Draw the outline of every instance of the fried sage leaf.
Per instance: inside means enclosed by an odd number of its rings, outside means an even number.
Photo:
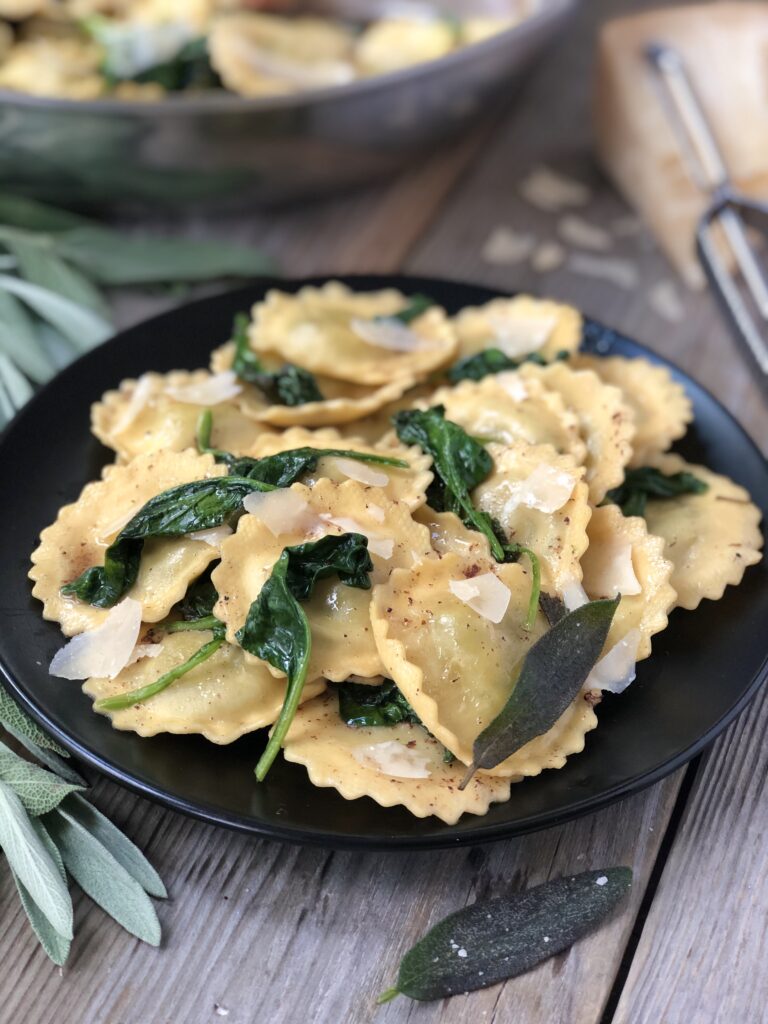
[[[419,1001],[434,1000],[487,987],[530,970],[543,961],[567,948],[603,923],[626,896],[631,888],[632,872],[628,867],[613,867],[552,880],[523,892],[476,903],[450,915],[437,924],[402,958],[396,986],[381,995],[380,1003],[402,994]]]
[[[187,534],[220,526],[241,510],[243,500],[250,492],[272,490],[271,485],[242,477],[228,476],[207,479],[179,485],[163,492],[149,500],[123,528],[106,551],[104,565],[87,568],[79,577],[62,588],[63,593],[75,595],[81,600],[98,607],[112,607],[130,588],[137,578],[144,542],[150,538],[183,536]]]
[[[501,712],[475,740],[473,748],[473,761],[462,784],[463,788],[477,769],[492,769],[533,739],[550,729],[575,698],[602,652],[620,598],[589,602],[565,616],[533,645],[525,656],[515,688]]]
[[[285,673],[288,680],[285,700],[267,746],[256,767],[257,780],[263,781],[279,750],[296,712],[306,680],[311,652],[311,633],[307,617],[299,602],[309,599],[318,581],[336,575],[343,584],[360,589],[369,589],[373,564],[367,549],[367,538],[359,534],[351,533],[338,536],[326,536],[317,541],[285,548],[256,599],[252,602],[244,625],[236,634],[237,640],[245,650]]]
[[[688,494],[702,494],[708,490],[708,484],[691,473],[683,471],[668,475],[653,466],[626,470],[624,482],[618,487],[608,492],[602,504],[618,504],[625,516],[644,516],[648,498],[666,499]]]

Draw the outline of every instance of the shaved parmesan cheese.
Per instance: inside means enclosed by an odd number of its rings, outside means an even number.
[[[605,252],[611,249],[613,243],[610,233],[600,226],[593,224],[578,216],[571,214],[562,217],[558,224],[558,231],[564,240],[574,246]]]
[[[259,74],[271,78],[280,80],[302,88],[318,88],[323,86],[346,85],[354,79],[355,73],[351,64],[342,61],[302,62],[294,62],[263,50],[257,49],[247,40],[233,40],[232,44],[237,50],[237,56]]]
[[[389,476],[385,473],[377,470],[366,464],[349,458],[337,457],[335,463],[339,471],[348,478],[370,486],[385,487],[389,482]]]
[[[428,768],[429,759],[399,742],[391,740],[359,747],[353,750],[353,756],[358,763],[365,767],[372,768],[380,773],[398,778],[429,778],[431,773]]]
[[[371,518],[378,522],[384,522],[385,516],[385,511],[382,507],[375,504],[366,505],[366,508]]]
[[[111,610],[99,626],[75,636],[54,656],[49,669],[51,675],[67,679],[114,678],[129,662],[137,642],[141,626],[142,605],[132,598],[125,598]]]
[[[544,166],[538,166],[532,170],[520,185],[520,192],[524,199],[532,205],[547,212],[558,212],[567,207],[587,205],[591,197],[590,189],[582,183],[559,174]]]
[[[233,529],[225,524],[218,527],[193,532],[187,535],[189,539],[206,543],[210,546],[219,549],[226,538],[232,534]]]
[[[540,349],[547,341],[557,325],[556,315],[546,316],[525,316],[513,310],[495,310],[487,316],[494,335],[494,342],[508,357],[513,358],[529,354]]]
[[[568,612],[573,611],[589,602],[589,598],[581,582],[574,580],[562,586],[561,593],[561,597]]]
[[[307,532],[315,526],[317,520],[304,499],[296,492],[290,489],[281,488],[270,492],[254,492],[245,497],[243,504],[246,511],[256,516],[270,531],[275,536],[296,532]]]
[[[526,400],[529,396],[529,392],[525,382],[522,378],[514,372],[499,373],[496,378],[498,383],[503,389],[514,401],[518,402]]]
[[[352,318],[350,322],[350,328],[360,339],[370,345],[393,351],[408,352],[434,347],[432,343],[428,340],[419,336],[404,323],[393,317],[376,320],[368,320],[360,318]]]
[[[504,618],[511,599],[511,591],[494,573],[490,572],[469,579],[449,580],[449,588],[454,595],[483,617],[494,623],[499,623]]]
[[[154,658],[158,656],[164,648],[162,643],[149,643],[145,644],[137,644],[134,649],[129,658],[126,667],[146,658]]]
[[[639,595],[643,590],[634,570],[632,558],[632,544],[622,537],[616,537],[600,546],[590,546],[590,564],[589,577],[590,595],[594,598],[613,598],[620,594],[624,596]]]
[[[137,505],[122,514],[100,528],[96,538],[100,543],[109,543],[130,521],[141,507],[141,505]]]
[[[206,406],[212,406],[228,400],[239,394],[243,388],[238,382],[236,374],[231,370],[227,370],[220,373],[211,375],[208,379],[200,382],[182,386],[169,386],[165,389],[167,395],[177,401],[184,403]]]
[[[130,426],[145,407],[152,393],[153,381],[147,374],[137,380],[128,402],[118,419],[113,425],[113,431],[117,434],[121,433]]]
[[[394,540],[375,534],[355,520],[347,517],[333,517],[324,513],[320,518],[347,533],[358,533],[366,537],[368,541],[368,551],[386,560],[392,557],[394,549]]]
[[[623,692],[636,678],[636,664],[641,635],[639,629],[632,629],[595,664],[584,686],[588,689],[597,689],[618,694]]]
[[[576,476],[547,464],[541,463],[525,479],[513,482],[505,482],[504,487],[509,496],[505,503],[505,512],[511,512],[520,505],[550,514],[562,508],[571,497],[577,480]]]
[[[496,265],[508,265],[520,263],[529,258],[535,248],[536,240],[533,235],[518,233],[508,227],[501,226],[494,229],[487,239],[483,247],[481,255],[485,262]]]

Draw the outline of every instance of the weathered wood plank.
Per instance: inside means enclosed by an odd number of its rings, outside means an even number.
[[[0,890],[6,921],[0,944],[0,988],[4,993],[3,1020],[20,1019],[33,1008],[35,1024],[105,1024],[183,1024],[218,1020],[214,1007],[226,1008],[231,1024],[247,1024],[255,1019],[332,1024],[358,1024],[363,1020],[437,1022],[567,1021],[571,1024],[596,1024],[611,986],[617,957],[626,942],[662,835],[657,825],[668,816],[680,781],[677,776],[646,793],[560,829],[483,848],[406,854],[339,853],[254,841],[181,818],[103,782],[96,787],[98,805],[142,845],[167,882],[172,898],[158,907],[164,930],[164,948],[157,952],[125,934],[84,898],[77,902],[77,934],[70,963],[61,975],[35,946],[6,877]],[[629,906],[609,926],[530,974],[485,991],[444,1003],[413,1004],[402,998],[375,1012],[375,997],[393,981],[400,955],[437,919],[473,900],[541,882],[551,876],[618,863],[634,865],[636,882]]]
[[[714,1021],[764,1022],[768,1005],[768,976],[763,968],[765,944],[768,939],[768,880],[765,869],[768,822],[768,748],[764,742],[768,723],[767,693],[716,742],[699,773],[648,917],[612,1024],[710,1024]]]

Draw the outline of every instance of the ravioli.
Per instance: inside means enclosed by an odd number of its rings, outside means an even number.
[[[403,723],[388,727],[349,728],[339,717],[337,694],[330,692],[309,702],[299,709],[284,742],[283,753],[286,760],[304,765],[314,786],[335,788],[347,801],[368,796],[384,807],[402,805],[417,817],[435,816],[451,826],[465,813],[484,814],[492,803],[509,799],[511,780],[478,773],[462,792],[458,787],[466,769],[460,762],[444,763],[444,747],[417,725]],[[392,769],[409,774],[391,774]]]
[[[487,563],[493,561],[488,541],[485,535],[477,531],[469,530],[453,512],[436,512],[425,504],[414,513],[414,519],[429,529],[432,548],[440,556],[452,552],[462,556],[469,561],[480,561]]]
[[[0,64],[0,88],[23,92],[37,96],[81,100],[97,99],[106,89],[106,82],[100,71],[102,56],[100,49],[87,39],[38,36],[32,39],[19,41],[10,47]]]
[[[296,483],[290,489],[306,503],[307,523],[287,524],[287,532],[276,537],[256,515],[243,515],[234,535],[224,541],[221,548],[221,562],[211,576],[220,598],[213,612],[227,625],[227,639],[236,644],[236,633],[245,622],[251,603],[255,600],[284,548],[332,534],[363,532],[391,546],[389,557],[378,552],[380,546],[369,540],[369,548],[374,566],[371,579],[374,584],[387,578],[393,568],[411,565],[431,554],[428,529],[412,521],[407,506],[389,500],[383,492],[351,480],[338,484],[321,478],[312,489]],[[321,676],[334,681],[342,681],[351,675],[375,676],[383,673],[370,622],[371,591],[349,587],[335,578],[320,581],[311,599],[303,603],[312,631],[312,649],[309,673],[310,678]],[[324,515],[337,519],[341,525],[317,519]]]
[[[481,306],[464,308],[452,319],[459,341],[459,357],[472,356],[487,348],[498,348],[511,358],[518,359],[535,352],[549,360],[556,358],[561,352],[573,353],[578,349],[582,335],[582,316],[575,308],[549,300],[535,298],[527,295],[519,295],[509,298],[496,298]]]
[[[286,428],[293,426],[318,427],[337,425],[357,421],[397,402],[414,382],[409,378],[399,378],[378,386],[368,386],[339,381],[331,377],[316,374],[316,383],[325,400],[309,402],[295,406],[270,404],[255,385],[244,383],[236,402],[244,415],[269,427]],[[216,373],[231,367],[235,347],[229,343],[212,352],[211,368]],[[276,370],[283,361],[272,358],[265,360]]]
[[[635,629],[639,638],[636,661],[643,660],[651,655],[651,637],[666,628],[669,613],[675,605],[677,595],[672,580],[673,566],[666,556],[663,538],[649,532],[643,517],[624,517],[617,505],[607,505],[594,510],[588,529],[589,546],[582,560],[583,587],[591,599],[616,597],[617,592],[623,594],[606,641],[605,650],[609,650]],[[630,589],[639,589],[639,593],[629,594]],[[632,585],[633,574],[637,587]]]
[[[92,431],[101,442],[115,451],[120,459],[127,461],[141,454],[166,450],[179,452],[196,446],[196,430],[199,417],[204,408],[210,407],[213,415],[212,446],[237,454],[244,454],[267,428],[260,426],[241,412],[232,399],[212,405],[178,401],[166,389],[184,389],[201,385],[211,377],[206,370],[190,371],[176,371],[166,374],[146,373],[138,380],[124,380],[119,389],[106,392],[101,401],[93,405],[91,412]]]
[[[473,436],[490,441],[507,444],[520,440],[533,444],[550,444],[560,453],[570,453],[580,464],[586,453],[586,447],[579,434],[579,424],[576,415],[567,407],[558,393],[546,387],[538,380],[522,378],[519,373],[512,371],[486,377],[478,382],[466,380],[453,387],[442,388],[435,392],[430,401],[419,403],[424,409],[432,405],[444,405],[446,418],[457,423]]]
[[[432,459],[417,447],[403,445],[393,435],[376,446],[355,437],[344,437],[332,427],[313,431],[297,427],[289,429],[279,435],[264,436],[255,443],[249,454],[258,458],[303,447],[344,449],[400,459],[408,463],[408,469],[361,463],[349,464],[335,457],[324,457],[319,460],[316,469],[304,475],[302,482],[312,487],[323,477],[338,483],[350,478],[350,473],[355,472],[365,476],[368,471],[386,478],[386,482],[378,485],[390,500],[403,502],[409,509],[416,509],[426,501],[426,489],[434,478],[431,469]]]
[[[562,592],[570,583],[581,580],[580,561],[588,545],[587,528],[591,513],[587,486],[582,480],[584,470],[576,464],[571,456],[558,454],[550,445],[528,445],[523,441],[507,446],[489,443],[487,449],[494,462],[493,472],[473,493],[473,502],[497,522],[508,540],[531,549],[540,559],[543,590],[552,593]]]
[[[545,367],[525,363],[519,371],[523,379],[538,379],[548,388],[559,393],[567,406],[578,418],[581,436],[586,446],[585,467],[590,499],[593,505],[598,505],[609,490],[623,483],[624,469],[632,455],[632,440],[635,434],[634,413],[624,400],[622,390],[603,382],[594,372],[587,370],[576,371],[561,361]]]
[[[269,353],[311,371],[358,385],[379,386],[407,378],[410,386],[419,379],[450,362],[456,352],[457,341],[444,309],[433,305],[409,324],[407,329],[415,347],[405,350],[400,350],[363,340],[360,324],[370,324],[378,318],[392,317],[409,305],[409,298],[395,289],[356,293],[339,282],[331,282],[321,287],[306,286],[293,295],[272,289],[265,300],[254,307],[249,337],[251,345],[257,353]]]
[[[634,413],[635,434],[632,440],[633,453],[628,465],[635,467],[645,466],[654,455],[667,451],[673,441],[682,437],[693,418],[692,405],[682,386],[675,381],[667,368],[642,359],[630,359],[619,356],[603,357],[579,354],[571,360],[571,365],[578,369],[591,369],[605,382],[621,389],[625,400]]]
[[[363,75],[376,75],[390,72],[440,58],[453,50],[457,43],[455,31],[447,19],[435,18],[393,18],[376,20],[362,31],[355,48],[355,60]]]
[[[43,602],[43,618],[60,622],[63,633],[68,636],[93,628],[102,622],[109,610],[92,606],[71,595],[62,595],[60,587],[76,578],[90,566],[103,564],[105,550],[126,523],[151,498],[169,488],[197,480],[226,475],[225,467],[216,465],[212,457],[188,451],[180,453],[164,451],[139,456],[127,465],[105,467],[101,481],[86,485],[77,501],[60,509],[56,522],[42,531],[39,546],[32,555],[32,568],[28,576],[35,582],[32,594]],[[143,621],[156,622],[166,617],[173,605],[183,598],[190,582],[199,576],[218,555],[216,548],[202,541],[182,537],[149,539],[144,546],[138,578],[126,595],[141,602]]]
[[[392,431],[392,418],[397,412],[414,407],[424,400],[428,403],[435,390],[435,385],[429,382],[425,382],[408,388],[397,399],[382,406],[377,410],[350,424],[341,426],[342,434],[360,438],[370,443],[377,443]]]
[[[403,569],[395,569],[387,582],[375,587],[371,608],[371,618],[378,651],[387,676],[393,679],[429,732],[466,764],[471,763],[473,741],[501,710],[514,688],[516,669],[534,642],[546,631],[546,622],[540,613],[531,631],[524,628],[531,588],[531,577],[521,564],[483,563],[452,553]],[[451,583],[471,580],[491,572],[509,591],[509,603],[500,621],[494,623],[452,592]]]
[[[671,582],[677,592],[677,605],[690,610],[695,609],[703,599],[718,600],[723,596],[726,586],[740,584],[747,567],[758,563],[762,557],[763,538],[760,528],[761,512],[751,501],[748,492],[728,478],[699,465],[689,464],[673,453],[654,457],[651,463],[667,475],[686,470],[708,484],[708,490],[701,495],[689,494],[669,499],[648,501],[645,515],[649,530],[663,538],[665,555],[673,564]]]
[[[148,700],[119,711],[105,712],[115,728],[134,732],[145,738],[161,733],[200,734],[213,743],[228,744],[247,733],[270,725],[277,719],[285,697],[285,681],[277,678],[262,664],[247,662],[240,648],[225,644],[206,661]],[[193,631],[165,635],[160,642],[160,652],[156,657],[144,658],[127,667],[113,679],[88,679],[83,686],[83,691],[95,701],[144,687],[187,660],[214,636],[211,631]],[[305,685],[302,702],[315,697],[325,688],[324,680],[312,680]]]

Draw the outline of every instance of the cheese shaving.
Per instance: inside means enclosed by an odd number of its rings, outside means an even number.
[[[353,459],[337,457],[335,461],[336,466],[341,473],[348,478],[370,486],[386,487],[389,482],[389,477],[386,473],[376,470],[371,466]]]
[[[67,679],[114,678],[129,663],[137,643],[142,621],[142,605],[137,601],[128,597],[112,608],[100,625],[75,636],[55,654],[49,669],[51,675]]]
[[[324,513],[320,518],[334,525],[346,533],[358,533],[366,537],[368,541],[368,548],[370,552],[386,560],[392,557],[394,549],[394,540],[375,534],[355,520],[347,517],[333,517]]]
[[[495,624],[501,622],[507,611],[511,597],[511,591],[494,573],[488,572],[469,579],[449,580],[449,588],[454,595],[483,617]]]
[[[354,334],[369,345],[399,352],[410,352],[433,347],[431,343],[417,334],[405,324],[393,317],[379,320],[370,320],[359,318],[351,318],[350,327]]]
[[[145,374],[137,380],[128,402],[119,418],[113,425],[113,430],[115,434],[121,433],[131,425],[146,406],[152,393],[153,387],[153,381],[151,377]]]
[[[291,489],[282,488],[267,492],[254,492],[246,496],[243,503],[245,510],[259,519],[274,536],[296,532],[301,533],[310,531],[316,523],[316,518],[301,495]]]
[[[232,44],[239,58],[259,74],[286,82],[294,86],[306,88],[349,84],[355,77],[355,71],[351,64],[341,61],[324,61],[311,64],[307,62],[294,62],[256,48],[246,40],[233,40]]]
[[[218,527],[193,532],[187,535],[189,539],[206,543],[219,550],[224,540],[233,533],[233,529],[225,524]]]
[[[134,516],[141,507],[141,505],[137,505],[122,514],[100,528],[97,537],[98,542],[109,544],[123,528]]]
[[[179,402],[204,406],[213,406],[231,399],[238,395],[242,390],[235,373],[231,369],[212,375],[204,381],[182,386],[169,386],[165,389],[168,396]]]
[[[614,598],[618,595],[633,596],[642,593],[642,588],[634,570],[631,543],[622,537],[614,537],[599,546],[589,547],[591,553],[589,579],[590,595],[594,598]]]
[[[137,644],[132,652],[126,665],[126,667],[146,658],[154,658],[160,655],[163,649],[163,643],[148,643],[144,644]]]
[[[385,511],[381,506],[374,504],[366,505],[366,508],[371,518],[378,522],[384,522],[385,516]]]
[[[565,584],[561,589],[560,593],[564,604],[568,612],[573,611],[589,602],[589,598],[581,582],[574,580]]]
[[[585,684],[586,689],[597,689],[618,694],[623,692],[636,678],[636,664],[641,635],[639,629],[632,629],[599,660],[591,671]]]
[[[353,750],[352,755],[359,764],[373,769],[383,774],[399,778],[429,778],[431,773],[428,768],[429,759],[401,743],[391,740],[359,747]]]
[[[529,391],[525,382],[516,372],[499,373],[496,378],[499,385],[514,401],[519,402],[526,400],[529,396]]]
[[[494,342],[509,358],[516,358],[537,351],[546,343],[557,325],[557,316],[526,316],[510,311],[493,310],[487,317],[494,334]]]
[[[526,479],[514,482],[506,481],[504,487],[509,496],[505,504],[505,512],[511,512],[520,505],[550,514],[562,508],[570,498],[577,481],[577,476],[543,463],[535,468]]]

